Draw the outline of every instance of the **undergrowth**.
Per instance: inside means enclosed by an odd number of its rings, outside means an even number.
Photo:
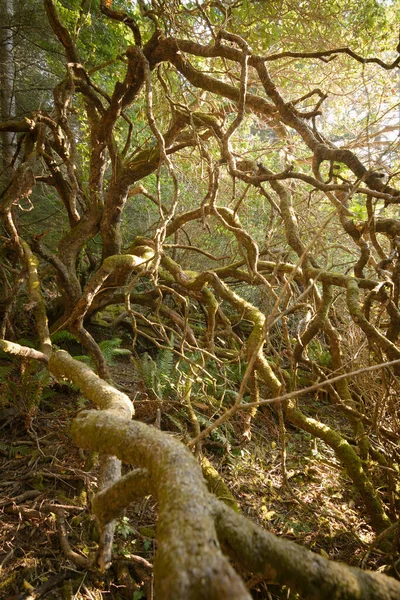
[[[31,359],[23,358],[14,358],[11,364],[0,366],[0,409],[4,409],[10,407],[14,407],[18,416],[23,418],[26,428],[29,429],[38,411],[41,400],[50,397],[53,393],[52,386],[53,380],[47,369]]]

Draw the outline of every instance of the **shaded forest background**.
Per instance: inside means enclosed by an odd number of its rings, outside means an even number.
[[[1,589],[7,598],[227,599],[264,598],[399,598],[398,513],[399,509],[400,237],[400,78],[399,1],[331,2],[205,2],[101,0],[2,0],[0,33],[1,135],[0,212],[0,396],[2,483]]]

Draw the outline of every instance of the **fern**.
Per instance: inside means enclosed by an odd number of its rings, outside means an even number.
[[[38,342],[27,338],[21,338],[17,340],[17,343],[23,346],[25,346],[36,349],[38,348]]]
[[[93,362],[91,358],[87,355],[74,355],[73,357],[74,359],[84,363],[88,365],[89,366],[93,367]]]
[[[173,353],[171,349],[167,348],[160,351],[157,356],[156,362],[157,372],[161,388],[164,395],[169,395],[173,388],[172,382],[173,378],[174,361],[174,357]]]
[[[108,365],[115,365],[114,357],[119,356],[130,355],[131,353],[129,349],[121,348],[120,345],[122,340],[119,338],[115,338],[108,340],[104,340],[99,343],[99,347]],[[94,366],[92,359],[87,355],[75,355],[74,358],[92,367]]]
[[[182,434],[186,434],[187,432],[187,430],[185,426],[181,423],[179,419],[175,418],[173,415],[169,414],[167,414],[168,419],[173,423]]]
[[[32,448],[25,445],[15,445],[17,446],[9,445],[4,443],[0,443],[0,451],[5,454],[11,459],[16,457],[27,456],[32,452]]]
[[[174,342],[174,338],[172,336],[170,343],[170,348],[166,348],[159,351],[156,360],[158,370],[162,373],[167,377],[171,375],[174,365],[174,354],[172,350]]]
[[[133,358],[133,361],[138,374],[142,380],[144,385],[150,393],[160,399],[161,394],[160,383],[158,379],[157,372],[157,365],[156,363],[147,352],[144,352],[140,358]]]
[[[108,340],[104,340],[99,343],[99,346],[103,354],[104,358],[109,365],[115,365],[114,358],[118,356],[125,356],[131,354],[130,350],[120,347],[122,341],[121,338],[115,338]]]
[[[67,341],[72,341],[76,342],[78,341],[75,335],[66,330],[62,330],[58,331],[54,332],[56,333],[51,334],[51,339],[52,343],[57,345],[61,342]]]
[[[0,385],[10,377],[14,368],[15,368],[14,364],[9,364],[11,365],[4,366],[0,366]]]
[[[229,444],[230,446],[233,442],[232,438],[227,429],[225,426],[225,432],[222,432],[220,428],[217,427],[210,432],[210,437],[216,441],[225,445]],[[196,411],[196,416],[200,424],[206,428],[213,423],[208,418],[201,414]]]
[[[174,356],[171,348],[166,348],[159,351],[155,361],[146,351],[139,357],[132,357],[137,373],[142,380],[149,393],[158,399],[170,394],[173,388],[176,387],[176,377],[174,377]],[[173,338],[170,343],[173,344]]]
[[[52,383],[52,379],[47,369],[39,367],[34,360],[27,359],[15,359],[11,365],[0,369],[0,406],[16,406],[19,413],[25,420],[26,427],[29,428],[38,410],[40,402],[44,396],[48,396],[50,392],[50,387]]]
[[[87,408],[89,401],[83,396],[79,396],[76,401],[77,408],[80,410]]]

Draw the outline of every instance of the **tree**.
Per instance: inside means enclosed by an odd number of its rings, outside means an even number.
[[[283,437],[285,422],[306,431],[331,447],[360,495],[379,542],[387,549],[395,542],[395,520],[373,484],[370,457],[388,467],[388,478],[398,471],[397,461],[376,450],[369,428],[388,446],[398,435],[395,400],[400,357],[399,276],[397,158],[399,128],[395,79],[400,59],[388,27],[398,5],[330,6],[309,6],[306,14],[288,4],[286,17],[271,3],[151,3],[105,2],[94,5],[43,0],[48,21],[65,54],[65,73],[54,88],[52,106],[37,107],[23,118],[3,112],[0,132],[19,136],[12,180],[3,187],[0,205],[5,241],[2,258],[4,287],[1,349],[43,362],[54,376],[71,380],[102,411],[82,413],[72,425],[75,443],[104,454],[101,489],[93,507],[103,528],[98,565],[106,569],[111,559],[113,519],[135,496],[152,492],[159,501],[158,549],[155,574],[159,598],[248,598],[248,591],[220,549],[221,542],[235,561],[313,598],[398,598],[400,586],[395,580],[334,564],[281,540],[276,540],[208,494],[195,459],[186,448],[154,429],[132,421],[132,402],[114,387],[99,341],[90,332],[90,322],[101,311],[115,304],[132,322],[134,345],[139,336],[172,353],[188,374],[184,396],[196,433],[188,445],[199,455],[204,438],[241,410],[246,415],[243,435],[248,437],[259,406],[276,405]],[[217,419],[202,428],[190,401],[197,376],[206,379],[211,365],[228,381],[229,368],[244,361],[247,366],[238,384],[229,389],[235,399]],[[352,426],[353,438],[302,411],[295,397],[322,388],[329,390],[329,400]],[[20,336],[12,316],[26,295],[35,318],[40,351],[14,342]],[[62,351],[53,349],[50,333],[64,330],[74,334],[95,363],[97,374]],[[366,395],[353,371],[380,373],[376,391]],[[58,289],[55,299],[44,298],[43,264]],[[385,32],[385,47],[370,47],[369,30]],[[49,230],[55,206],[64,213],[57,230]],[[140,467],[121,480],[120,460]],[[311,19],[313,38],[304,35],[304,26]],[[352,47],[336,47],[345,35]],[[145,229],[141,213],[147,209],[149,226]],[[11,156],[4,144],[2,157],[7,164]],[[358,344],[342,337],[349,330]],[[155,395],[163,392],[159,379]],[[23,214],[26,200],[32,210]]]

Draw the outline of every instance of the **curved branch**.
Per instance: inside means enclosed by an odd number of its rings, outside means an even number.
[[[55,34],[64,47],[65,49],[68,62],[79,63],[79,57],[75,45],[67,28],[63,26],[59,18],[52,0],[44,0],[44,4],[48,20]]]
[[[221,600],[229,598],[235,600],[250,600],[250,596],[241,580],[222,553],[215,530],[209,504],[209,494],[202,478],[200,467],[194,457],[180,442],[156,429],[139,422],[129,422],[105,412],[90,412],[80,413],[73,425],[72,434],[77,443],[83,447],[103,452],[114,453],[121,459],[147,469],[159,503],[158,536],[158,547],[155,563],[155,597],[179,600]]]
[[[392,600],[399,598],[400,583],[389,577],[334,563],[291,542],[277,538],[217,500],[206,491],[199,466],[193,456],[176,440],[156,429],[139,422],[131,422],[103,413],[91,411],[79,414],[73,425],[72,434],[77,443],[83,447],[99,451],[116,452],[121,460],[148,469],[151,485],[159,501],[158,539],[159,545],[155,563],[155,589],[157,597],[191,600],[210,599],[221,600],[230,598],[243,600],[250,597],[238,577],[234,574],[222,555],[216,536],[223,542],[234,559],[251,571],[263,574],[273,581],[288,585],[306,598],[317,599],[335,598],[345,600],[355,599]],[[124,497],[127,504],[135,492],[131,491]],[[130,478],[136,479],[132,473],[121,485],[120,492]]]
[[[116,11],[112,9],[106,5],[105,0],[100,0],[100,8],[102,13],[106,16],[113,20],[121,22],[129,28],[133,33],[136,45],[140,47],[142,46],[142,39],[140,30],[134,18],[122,12]]]
[[[358,62],[362,64],[377,64],[386,70],[391,70],[400,65],[400,55],[391,63],[387,63],[378,58],[374,57],[367,58],[363,57],[347,47],[343,47],[334,49],[316,52],[300,52],[284,51],[286,52],[272,54],[264,57],[264,61],[268,62],[288,57],[297,58],[313,58],[322,59],[326,57],[336,58],[337,54],[345,54],[356,60]]]
[[[324,600],[331,598],[337,600],[395,600],[400,592],[400,584],[391,578],[330,561],[288,540],[280,539],[267,532],[220,502],[213,501],[215,523],[220,540],[225,543],[231,557],[255,573],[263,574],[266,578],[286,585],[300,593],[304,599],[315,600]]]
[[[25,357],[34,359],[47,364],[50,358],[47,355],[32,348],[28,347],[15,343],[5,340],[0,339],[0,350],[10,354]]]

